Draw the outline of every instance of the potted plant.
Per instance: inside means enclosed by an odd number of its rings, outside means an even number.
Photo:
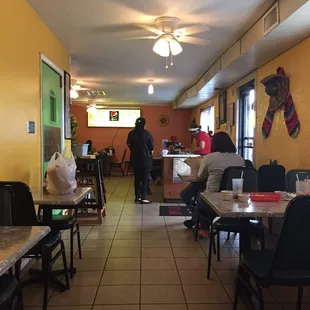
[[[71,149],[74,155],[77,156],[83,156],[87,155],[88,151],[88,144],[82,144],[78,143],[77,138],[77,133],[79,126],[76,117],[73,115],[71,115]]]

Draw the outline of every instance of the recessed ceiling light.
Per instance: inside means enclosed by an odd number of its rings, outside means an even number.
[[[154,87],[152,83],[152,80],[149,80],[150,83],[148,87],[148,94],[152,95],[153,93],[154,95]]]

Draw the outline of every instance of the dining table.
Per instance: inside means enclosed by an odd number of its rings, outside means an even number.
[[[77,213],[79,207],[93,190],[91,187],[77,187],[72,193],[63,195],[53,195],[47,192],[47,190],[43,188],[31,188],[34,204],[39,205],[43,212],[43,221],[44,225],[48,225],[52,223],[53,217],[53,210],[57,209],[62,210],[74,209]]]
[[[1,226],[0,229],[0,276],[6,272],[12,267],[16,264],[20,262],[21,258],[30,250],[50,232],[50,227],[46,226],[26,226],[22,227],[16,226]]]

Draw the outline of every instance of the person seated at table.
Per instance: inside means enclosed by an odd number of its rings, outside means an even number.
[[[204,188],[201,184],[201,180],[205,180],[205,190],[208,192],[218,192],[220,187],[221,178],[226,168],[233,166],[244,166],[244,159],[240,156],[236,154],[236,147],[228,134],[224,132],[219,132],[214,135],[211,149],[211,153],[202,158],[199,169],[196,175],[185,178],[186,180],[192,182],[180,194],[181,197],[187,205],[191,205],[191,203]],[[199,198],[197,204],[196,204],[193,216],[191,220],[185,220],[184,225],[188,228],[192,228],[197,221],[199,206]],[[200,186],[195,185],[200,181]],[[203,229],[201,229],[201,234],[203,234]]]

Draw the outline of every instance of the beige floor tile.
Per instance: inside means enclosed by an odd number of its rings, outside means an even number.
[[[214,271],[212,272],[211,273],[211,278],[207,280],[207,270],[179,270],[179,274],[183,285],[208,285],[219,284],[220,282],[219,278],[217,276]]]
[[[136,220],[138,219],[121,219],[119,222],[119,226],[129,226],[136,225],[141,226],[142,224],[142,220],[140,219]]]
[[[166,248],[170,248],[171,246],[169,240],[142,240],[142,247],[149,248],[156,248],[160,247],[161,248],[165,247]]]
[[[139,270],[140,268],[140,258],[109,258],[107,262],[106,269],[107,270]]]
[[[111,271],[105,270],[107,271],[104,271],[101,283],[101,285],[139,285],[140,283],[140,270],[132,270],[128,271],[124,270],[118,271]]]
[[[142,234],[142,239],[145,240],[167,240],[169,239],[168,234],[166,231],[162,230],[163,231],[147,231],[149,232],[143,231]]]
[[[141,238],[141,232],[137,231],[139,232],[116,232],[114,239],[117,240],[140,240]]]
[[[49,310],[92,310],[92,306],[62,306],[54,307],[53,306],[46,308]],[[28,310],[42,310],[42,307],[26,307],[23,309]]]
[[[202,269],[207,269],[207,258],[176,258],[175,261],[176,259],[177,268],[181,270],[184,269],[195,269],[193,270]]]
[[[135,232],[139,232],[141,231],[141,227],[139,226],[118,226],[117,231],[118,232],[131,232],[131,231]]]
[[[142,213],[133,211],[131,214],[124,214],[124,212],[121,216],[121,220],[141,220],[142,218]]]
[[[216,273],[219,278],[224,285],[233,285],[235,282],[236,276],[237,274],[236,270],[216,270]],[[214,274],[214,271],[213,272]]]
[[[83,259],[96,258],[107,258],[109,252],[109,248],[92,249],[88,248],[83,248],[82,251],[82,255]],[[76,254],[77,259],[78,258],[78,254]]]
[[[55,292],[52,297],[49,304],[51,306],[64,306],[68,305],[69,306],[88,305],[92,305],[94,301],[96,294],[98,288],[94,286],[86,286],[84,287],[72,287],[68,290],[64,292]]]
[[[122,258],[120,257],[129,258],[140,257],[141,255],[141,248],[137,247],[132,248],[122,247],[118,247],[112,246],[109,256],[109,258]]]
[[[195,304],[190,304],[189,306],[188,304],[188,309],[191,310],[230,310],[232,309],[232,305],[230,304],[201,304],[193,305]],[[241,306],[240,309],[238,307],[238,310],[245,310],[246,309],[241,309]]]
[[[187,303],[191,304],[192,303],[200,304],[203,303],[230,303],[230,301],[229,297],[224,289],[222,285],[184,285],[183,287]]]
[[[34,284],[36,285],[27,286],[24,288],[23,289],[23,293],[24,305],[27,306],[42,306],[43,304],[43,293],[44,291],[42,286],[38,284]],[[54,291],[54,290],[50,288],[49,291],[49,298],[51,297]]]
[[[174,257],[178,257],[182,258],[192,257],[205,258],[206,256],[202,249],[200,248],[173,248]]]
[[[171,248],[142,248],[142,257],[147,258],[171,258],[173,257],[173,253]]]
[[[97,225],[99,226],[95,226],[91,229],[90,233],[94,233],[99,232],[99,233],[108,232],[115,232],[117,228],[117,225]]]
[[[176,269],[174,258],[142,258],[142,267],[141,265],[142,270],[169,270]]]
[[[177,304],[185,303],[185,302],[181,285],[142,285],[141,290],[141,303],[144,304],[174,304],[179,303]]]
[[[94,240],[88,239],[90,240],[85,240],[82,245],[82,249],[86,248],[88,249],[92,249],[109,248],[111,246],[112,242],[113,241],[108,239],[106,240]]]
[[[98,259],[81,259],[83,260],[76,259],[74,260],[74,264],[77,270],[77,272],[80,271],[94,271],[98,270],[99,271],[104,269],[106,261],[106,258],[100,258]]]
[[[71,279],[70,284],[72,286],[99,286],[102,274],[102,271],[82,271],[78,270],[73,279]]]
[[[200,249],[200,245],[199,242],[194,241],[194,239],[192,240],[185,240],[173,239],[169,241],[171,241],[171,244],[173,248],[177,247],[190,248],[195,247],[193,248],[199,247]]]
[[[161,285],[168,284],[180,284],[179,276],[176,270],[142,270],[141,277],[141,284],[147,285],[163,284]]]
[[[212,261],[212,265],[215,270],[229,270],[233,269],[233,270],[238,268],[239,262],[239,258],[221,258],[220,262],[214,259]]]
[[[122,305],[139,304],[140,296],[140,287],[138,286],[100,286],[99,289],[95,302],[96,305],[106,305],[104,304],[111,305],[115,304]]]
[[[113,243],[113,247],[139,247],[140,249],[141,245],[141,240],[114,240]]]
[[[139,305],[108,305],[104,306],[95,306],[94,305],[93,310],[139,310]],[[56,308],[55,310],[57,310]]]
[[[162,304],[160,305],[143,305],[141,306],[141,310],[187,310],[187,308],[185,304],[171,305],[166,305]]]
[[[220,248],[220,257],[223,258],[232,258],[230,257],[237,258],[239,256],[237,252],[232,248],[225,247],[227,248]],[[216,258],[216,255],[213,254],[213,258]]]
[[[185,230],[181,231],[169,231],[169,236],[171,240],[175,239],[176,240],[188,240],[192,241],[194,240],[194,236],[192,232],[188,230]]]
[[[93,232],[90,232],[87,237],[87,240],[92,240],[105,239],[103,240],[109,239],[113,239],[114,237],[115,232],[113,231],[97,231]]]

